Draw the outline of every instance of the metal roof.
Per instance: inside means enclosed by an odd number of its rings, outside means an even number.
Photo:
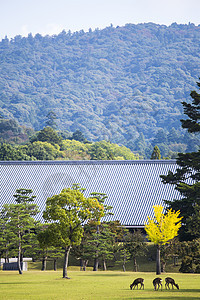
[[[1,205],[8,203],[14,203],[14,196],[16,189],[23,188],[32,189],[36,198],[35,202],[39,207],[41,211],[38,216],[38,219],[42,219],[42,212],[45,208],[45,204],[47,197],[60,193],[63,188],[71,187],[73,183],[78,183],[81,187],[86,188],[84,195],[87,196],[93,192],[106,193],[108,197],[104,203],[113,207],[112,211],[115,215],[107,217],[107,220],[118,220],[124,225],[128,227],[143,227],[148,215],[153,217],[153,205],[159,204],[164,205],[163,199],[171,200],[176,199],[180,199],[180,194],[171,185],[162,183],[159,175],[166,175],[170,169],[173,173],[177,167],[175,160],[138,160],[134,161],[4,161],[0,162],[0,179]]]

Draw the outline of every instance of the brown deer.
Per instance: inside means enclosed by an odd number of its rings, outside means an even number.
[[[169,284],[171,284],[172,288],[173,289],[174,289],[174,285],[177,289],[179,289],[179,285],[174,282],[176,281],[172,278],[169,277],[165,278],[165,283],[166,281],[165,286],[166,290],[168,287],[170,290]]]
[[[162,279],[160,278],[155,278],[153,281],[154,290],[158,290],[159,288],[160,286],[162,291]]]
[[[142,286],[144,290],[144,282],[143,284],[144,280],[143,278],[137,278],[137,280],[136,278],[130,286],[131,291],[134,286],[134,290],[137,285],[137,290],[138,288],[138,284],[142,285],[140,287],[141,290]]]

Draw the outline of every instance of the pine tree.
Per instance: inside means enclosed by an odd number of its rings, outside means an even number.
[[[103,202],[109,197],[104,193],[102,193],[94,192],[90,194],[91,196],[98,200],[99,203],[103,205],[104,209],[104,216],[108,215],[112,215],[113,214],[109,211],[113,208],[112,207],[107,205]],[[93,271],[98,271],[99,260],[98,255],[98,247],[100,244],[98,242],[98,236],[100,232],[99,229],[99,224],[97,224],[96,237],[97,242],[96,245],[97,245],[96,249],[96,253],[94,258],[94,262]]]
[[[184,102],[182,102],[182,103],[184,107],[184,114],[185,114],[190,118],[186,120],[181,120],[182,126],[183,128],[187,128],[190,133],[200,132],[200,93],[199,95],[196,91],[192,91],[190,94],[193,100],[192,99],[192,104]],[[200,87],[200,82],[197,82],[198,87]]]
[[[144,235],[138,230],[131,233],[127,233],[126,237],[125,235],[124,244],[125,248],[128,252],[130,254],[130,258],[133,260],[134,270],[136,273],[138,270],[137,257],[138,257],[145,254],[146,250],[147,250]]]
[[[3,205],[2,213],[4,222],[5,234],[9,239],[10,248],[14,249],[16,251],[16,255],[18,259],[18,266],[19,274],[22,274],[22,270],[21,265],[23,261],[23,256],[26,249],[30,247],[30,241],[35,233],[34,232],[34,228],[37,222],[33,218],[39,211],[37,205],[33,203],[35,196],[32,196],[32,190],[28,189],[19,189],[14,196],[16,200],[17,204],[7,204]]]
[[[169,171],[168,175],[161,175],[162,181],[165,184],[171,184],[175,186],[175,189],[179,191],[182,197],[180,200],[168,201],[164,201],[167,203],[168,207],[174,210],[180,210],[181,214],[183,217],[183,225],[180,230],[180,236],[181,240],[190,240],[199,237],[200,234],[199,231],[200,226],[197,226],[197,219],[200,225],[199,213],[200,203],[200,149],[196,152],[188,153],[179,153],[176,161],[178,166],[178,167],[175,173]],[[200,94],[194,91],[190,94],[193,99],[192,104],[184,102],[182,102],[184,108],[184,112],[189,118],[185,120],[181,120],[183,128],[187,128],[188,132],[194,134],[198,135],[200,131]],[[200,87],[200,83],[196,84]]]

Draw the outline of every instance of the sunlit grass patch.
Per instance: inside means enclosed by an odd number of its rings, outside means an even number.
[[[31,271],[25,272],[21,275],[14,271],[0,271],[0,299],[13,300],[21,299],[25,300],[32,299],[53,300],[59,299],[78,300],[82,299],[86,300],[111,299],[167,299],[181,299],[185,300],[190,299],[200,299],[200,274],[182,274],[178,273],[172,274],[167,273],[159,276],[163,278],[163,291],[154,291],[153,289],[152,280],[156,277],[155,273],[142,273],[109,271],[105,272],[101,271],[97,272],[89,271],[84,272],[68,270],[70,279],[62,279],[62,271]],[[164,278],[168,276],[173,277],[180,286],[180,290],[165,290],[164,285]],[[132,291],[129,287],[133,280],[138,277],[144,277],[144,290],[136,289]]]

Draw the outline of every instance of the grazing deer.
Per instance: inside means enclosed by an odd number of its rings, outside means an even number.
[[[168,287],[170,290],[169,284],[171,284],[172,288],[173,289],[174,289],[174,285],[177,289],[179,289],[179,285],[174,282],[176,281],[172,278],[169,277],[165,278],[165,283],[166,281],[165,286],[166,290]]]
[[[162,291],[162,279],[160,278],[155,278],[153,281],[154,290],[158,290],[159,288],[160,286]]]
[[[138,284],[142,285],[140,287],[141,290],[142,286],[144,290],[144,282],[143,284],[144,280],[143,278],[137,278],[137,280],[136,278],[130,286],[131,291],[134,286],[134,290],[137,285],[137,290],[138,288]]]

